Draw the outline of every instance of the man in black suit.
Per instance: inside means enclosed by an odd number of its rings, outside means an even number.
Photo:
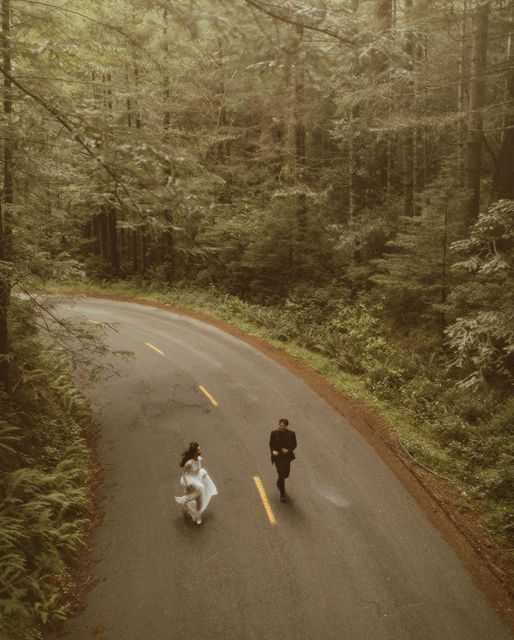
[[[297,444],[295,432],[288,429],[289,422],[286,418],[281,418],[278,423],[278,429],[271,431],[269,444],[271,453],[271,461],[276,467],[278,475],[277,486],[280,492],[280,500],[285,503],[287,499],[285,492],[285,479],[289,477],[291,461],[295,459],[294,449],[296,448]]]

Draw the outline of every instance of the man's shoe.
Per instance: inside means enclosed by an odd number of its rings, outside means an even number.
[[[280,497],[280,501],[284,503],[287,502],[287,498],[285,494],[282,494]]]

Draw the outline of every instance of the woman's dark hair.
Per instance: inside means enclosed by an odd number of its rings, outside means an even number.
[[[288,419],[284,418],[282,418],[279,420],[279,424],[287,427],[289,424],[289,423]]]
[[[182,453],[182,459],[180,463],[180,467],[184,467],[184,466],[188,460],[195,458],[199,445],[197,442],[190,442],[188,449]]]

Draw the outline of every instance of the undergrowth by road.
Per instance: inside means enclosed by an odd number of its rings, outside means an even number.
[[[512,621],[512,557],[509,551],[512,520],[512,497],[506,488],[509,483],[509,457],[512,447],[509,431],[514,420],[514,403],[508,404],[499,414],[487,405],[487,397],[479,397],[448,383],[447,378],[428,364],[406,358],[381,334],[372,314],[361,308],[348,308],[331,317],[293,305],[281,307],[264,307],[250,304],[230,295],[221,294],[214,288],[206,290],[170,289],[160,291],[124,283],[106,285],[75,283],[46,283],[45,290],[68,294],[83,294],[122,299],[158,306],[214,323],[263,350],[302,377],[360,430],[399,476],[440,529],[446,534],[493,601],[496,608]]]
[[[92,514],[91,485],[94,477],[91,434],[92,416],[88,402],[77,389],[68,365],[41,336],[32,305],[20,299],[13,299],[10,309],[11,347],[10,385],[9,392],[0,394],[0,638],[12,640],[40,640],[44,631],[58,626],[69,614],[72,608],[72,595],[76,587],[73,566],[86,547]]]

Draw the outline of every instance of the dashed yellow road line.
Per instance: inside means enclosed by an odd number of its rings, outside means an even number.
[[[148,347],[152,349],[164,357],[165,353],[150,343],[149,342],[145,342],[145,343]]]
[[[265,491],[259,476],[252,476],[263,504],[265,510],[271,525],[277,524],[277,522],[270,505]]]
[[[206,389],[203,385],[198,385],[198,387],[204,394],[209,400],[212,404],[213,406],[217,407],[218,403],[215,399]]]

